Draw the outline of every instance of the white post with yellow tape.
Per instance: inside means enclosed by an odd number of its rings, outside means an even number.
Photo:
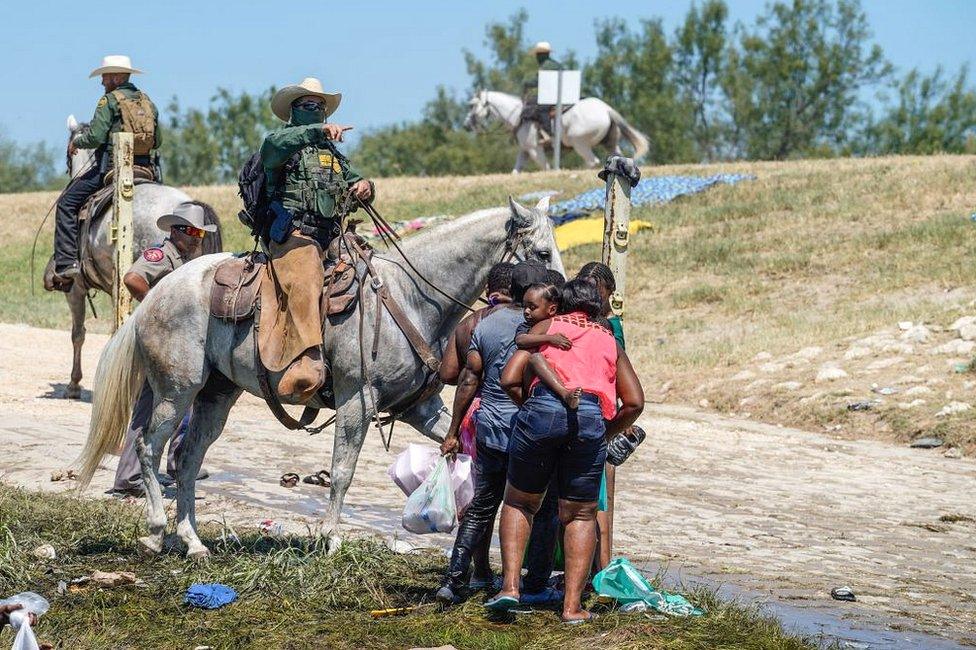
[[[631,187],[629,179],[616,173],[611,169],[606,169],[606,201],[602,261],[610,267],[614,275],[617,290],[610,296],[610,304],[614,314],[621,317],[624,313],[626,288],[627,255],[630,235]]]
[[[112,135],[114,180],[112,239],[115,245],[113,295],[115,318],[115,329],[119,328],[130,315],[132,307],[132,298],[123,283],[123,277],[133,261],[133,200],[134,196],[133,157],[133,133],[118,132]]]

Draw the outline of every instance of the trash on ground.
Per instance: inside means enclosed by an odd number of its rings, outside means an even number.
[[[895,394],[899,392],[898,388],[887,386],[882,387],[874,386],[871,390],[876,393],[887,396]]]
[[[47,559],[51,560],[56,559],[57,554],[55,548],[50,544],[43,544],[33,549],[32,554],[39,559]]]
[[[924,437],[912,441],[909,447],[916,448],[934,448],[942,446],[945,442],[941,439],[936,437]]]
[[[68,469],[66,470],[57,470],[51,473],[50,479],[52,482],[56,482],[64,480],[77,480],[77,473],[72,469]]]
[[[96,570],[89,576],[85,576],[73,579],[69,587],[69,591],[92,585],[111,588],[133,584],[143,584],[143,581],[139,580],[133,572],[105,572]]]
[[[184,599],[184,603],[194,607],[209,609],[217,609],[233,602],[237,599],[237,594],[235,590],[229,586],[218,583],[198,583],[192,585],[188,588]]]
[[[953,371],[960,374],[965,373],[970,371],[971,367],[971,362],[958,362],[953,365]]]
[[[284,536],[285,532],[282,524],[271,519],[267,519],[260,522],[258,527],[259,531],[263,536],[277,538]]]
[[[395,608],[372,610],[370,612],[371,617],[375,619],[384,617],[402,615],[428,608],[435,607],[437,603],[426,603],[419,605]]]
[[[850,587],[844,586],[846,587],[837,587],[831,590],[831,597],[836,600],[852,602],[856,602],[856,596]]]
[[[625,606],[635,602],[643,602],[651,609],[660,613],[678,616],[698,616],[704,613],[701,609],[695,606],[682,596],[655,589],[640,572],[625,558],[613,558],[608,565],[593,578],[592,583],[595,590],[599,595],[615,599],[620,605]]]
[[[439,532],[446,533],[452,532],[457,522],[457,505],[446,457],[440,457],[433,470],[424,482],[408,497],[402,516],[402,524],[405,529],[416,534],[423,534]]]
[[[879,402],[872,400],[866,400],[849,403],[847,406],[847,410],[852,411],[867,411],[873,409]]]

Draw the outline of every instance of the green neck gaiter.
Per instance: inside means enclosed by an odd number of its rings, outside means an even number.
[[[325,114],[324,110],[320,111],[308,111],[295,107],[293,107],[291,111],[291,123],[294,125],[306,125],[319,123],[323,123],[325,118]]]

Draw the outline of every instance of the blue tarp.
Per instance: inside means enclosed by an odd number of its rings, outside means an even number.
[[[730,174],[718,174],[704,177],[684,176],[661,176],[642,179],[631,191],[631,203],[636,206],[649,203],[663,204],[682,196],[698,193],[716,184],[735,184],[741,181],[755,179],[754,175]],[[550,208],[550,215],[557,226],[596,211],[602,211],[605,206],[605,186],[582,193],[571,199],[553,204]]]

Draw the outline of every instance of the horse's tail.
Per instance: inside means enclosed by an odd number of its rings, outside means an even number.
[[[85,445],[76,463],[79,467],[78,483],[80,487],[87,487],[103,457],[119,448],[123,442],[128,426],[132,407],[139,395],[144,379],[144,368],[136,349],[137,342],[136,325],[141,311],[136,311],[112,337],[102,352],[97,367],[93,384],[93,403],[88,437]]]
[[[195,200],[189,202],[203,208],[205,215],[204,222],[208,225],[217,225],[217,230],[212,233],[207,233],[203,243],[203,250],[204,254],[218,253],[223,251],[222,236],[222,228],[220,220],[215,210],[208,204],[204,202]]]
[[[647,136],[638,130],[625,120],[619,112],[608,106],[611,121],[620,129],[623,135],[631,144],[634,148],[634,160],[639,161],[649,152],[649,140]]]

